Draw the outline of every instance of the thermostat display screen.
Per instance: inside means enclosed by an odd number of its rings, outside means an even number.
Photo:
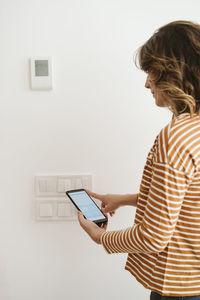
[[[35,76],[47,76],[49,75],[48,64],[48,60],[35,60]]]

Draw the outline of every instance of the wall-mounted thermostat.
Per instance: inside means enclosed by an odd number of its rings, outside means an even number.
[[[49,57],[33,57],[30,59],[31,67],[31,87],[32,89],[41,90],[47,90],[52,89],[52,59]]]

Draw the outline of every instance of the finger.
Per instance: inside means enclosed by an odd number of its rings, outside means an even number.
[[[88,230],[92,227],[90,226],[94,227],[95,225],[92,221],[85,219],[84,214],[83,216],[82,212],[78,211],[78,219],[80,224],[82,228],[88,232]]]
[[[104,202],[101,202],[101,209],[102,211],[105,207],[105,206]]]
[[[102,207],[102,212],[105,214],[111,213],[110,212],[108,208],[107,205],[104,205],[104,207]]]
[[[101,211],[102,211],[104,215],[108,213],[105,208],[105,206],[103,207],[101,207]]]
[[[81,226],[83,224],[84,218],[83,214],[79,211],[77,213],[79,222]]]
[[[115,214],[115,211],[112,211],[109,213],[111,217]]]
[[[78,219],[81,226],[82,227],[85,229],[87,228],[88,224],[88,220],[86,220],[83,214],[81,213],[83,212],[78,211]]]
[[[91,191],[87,189],[86,188],[86,192],[91,196],[102,201],[103,201],[104,197],[104,195],[98,194]]]

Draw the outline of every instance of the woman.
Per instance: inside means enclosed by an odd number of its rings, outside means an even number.
[[[96,243],[102,244],[108,253],[129,253],[125,268],[145,287],[151,290],[150,300],[169,299],[175,299],[200,300],[200,25],[186,21],[174,21],[158,29],[148,41],[140,48],[138,53],[140,68],[148,74],[145,87],[150,89],[157,105],[161,107],[168,107],[173,113],[171,122],[160,131],[148,155],[140,187],[139,193],[131,195],[99,195],[91,192],[90,195],[102,201],[102,209],[104,213],[111,213],[122,205],[132,205],[137,207],[134,225],[124,230],[110,231],[106,232],[106,228],[100,228],[92,222],[84,219],[83,215],[79,213],[79,221],[82,227]]]

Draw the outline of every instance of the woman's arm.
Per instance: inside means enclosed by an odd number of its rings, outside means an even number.
[[[108,211],[109,212],[111,216],[117,208],[128,205],[132,206],[136,206],[138,198],[138,194],[130,194],[122,195],[112,194],[108,194],[104,195],[91,192],[91,191],[87,190],[87,193],[91,196],[101,201],[102,201],[102,210],[105,215]],[[85,219],[82,213],[78,212],[78,216],[79,222],[82,228],[86,231],[93,241],[94,241],[98,244],[101,244],[101,239],[102,235],[106,232],[107,223],[102,229],[93,222]]]
[[[100,194],[94,193],[88,190],[87,189],[88,194],[92,197],[101,201],[102,203],[102,209],[103,213],[112,213],[117,209],[122,206],[130,205],[131,206],[136,206],[137,204],[138,194],[127,194],[123,195],[119,194]]]
[[[136,207],[138,198],[138,193],[136,194],[128,194],[124,195],[124,197],[122,201],[121,206],[127,206],[125,205],[132,206]]]

